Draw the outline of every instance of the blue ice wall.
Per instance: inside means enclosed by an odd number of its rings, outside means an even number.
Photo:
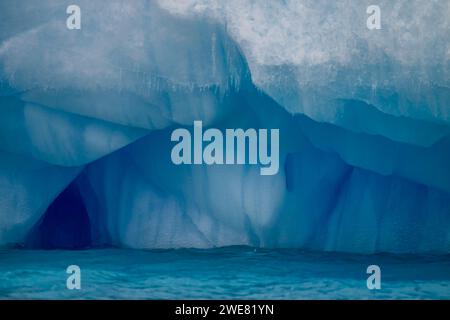
[[[70,31],[65,27],[66,3],[49,1],[0,2],[0,244],[49,248],[112,245],[135,248],[209,247],[243,245],[370,253],[375,252],[450,252],[450,82],[448,1],[379,1],[384,10],[383,29],[372,32],[365,27],[365,1],[258,1],[110,1],[82,1],[82,30]],[[206,128],[280,128],[280,172],[275,176],[260,176],[259,166],[174,166],[170,158],[172,129],[183,127],[190,128],[194,120],[202,120]]]

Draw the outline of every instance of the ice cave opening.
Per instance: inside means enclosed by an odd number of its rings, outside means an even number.
[[[64,190],[59,195],[49,206],[43,216],[32,229],[27,238],[26,243],[26,248],[39,249],[56,249],[75,250],[87,248],[91,245],[91,225],[87,209],[84,203],[76,179]]]

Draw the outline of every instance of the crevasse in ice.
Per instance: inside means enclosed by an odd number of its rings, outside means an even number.
[[[367,1],[184,1],[81,1],[82,30],[67,31],[65,6],[52,1],[1,2],[0,7],[0,244],[37,245],[50,239],[40,233],[55,227],[68,233],[89,234],[91,245],[113,245],[135,248],[211,247],[237,245],[357,252],[450,252],[450,51],[449,1],[379,1],[382,9],[382,30],[371,31],[365,28]],[[280,172],[276,176],[261,176],[257,166],[174,166],[170,159],[172,129],[192,126],[193,120],[202,120],[205,126],[221,128],[280,128]],[[81,201],[89,217],[89,225],[82,225],[68,217],[65,225],[58,225],[49,213],[71,205],[70,201]],[[51,245],[68,246],[67,239],[61,235]],[[75,189],[80,196],[66,196]]]

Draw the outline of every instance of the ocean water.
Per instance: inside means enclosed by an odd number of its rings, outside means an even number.
[[[188,249],[176,250],[147,250],[95,249],[80,251],[36,251],[16,249],[0,249],[0,299],[7,299],[450,299],[450,256],[374,255],[363,255],[307,252],[296,250],[265,250],[246,247],[230,247],[221,249],[199,250]],[[74,264],[81,268],[81,290],[67,290],[66,285],[66,267]],[[366,268],[373,263],[381,267],[381,290],[368,290],[366,284],[367,277]]]

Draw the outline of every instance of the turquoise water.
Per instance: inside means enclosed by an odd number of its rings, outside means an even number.
[[[5,299],[450,299],[450,256],[430,256],[356,255],[302,252],[297,250],[263,250],[244,247],[231,247],[222,249],[202,250],[153,250],[149,251],[110,249],[100,249],[81,251],[52,251],[0,250],[0,298]],[[373,264],[380,265],[382,290],[369,291],[366,286],[366,267]],[[81,290],[67,290],[66,285],[66,267],[74,264],[81,267]]]

